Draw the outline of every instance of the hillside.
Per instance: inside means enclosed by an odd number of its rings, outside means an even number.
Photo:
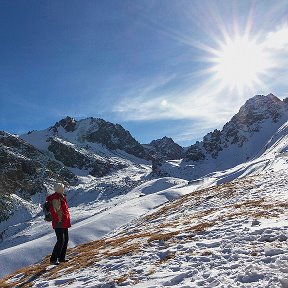
[[[288,204],[287,186],[288,150],[287,122],[274,135],[267,144],[267,148],[261,156],[250,161],[224,171],[218,171],[196,181],[178,181],[172,178],[160,178],[141,185],[135,188],[123,198],[119,197],[120,203],[80,222],[71,229],[71,244],[85,243],[89,237],[97,240],[71,248],[68,257],[72,260],[55,268],[48,265],[46,256],[41,262],[38,255],[47,256],[51,243],[51,235],[0,252],[1,259],[7,263],[6,269],[15,270],[15,259],[21,254],[21,265],[28,261],[40,263],[22,269],[5,278],[1,285],[5,287],[14,287],[18,285],[25,287],[61,286],[68,287],[161,287],[165,286],[188,287],[278,287],[286,288],[288,284],[287,271],[288,267],[287,240],[288,218],[287,212]],[[35,248],[39,252],[31,258],[31,254]]]
[[[31,200],[36,194],[43,194],[57,181],[61,181],[67,185],[74,185],[77,181],[77,177],[62,164],[49,157],[33,146],[16,136],[0,130],[0,158],[1,162],[0,171],[0,194],[1,198],[0,207],[0,230],[1,228],[1,224],[11,216],[11,212],[15,214],[20,207],[27,207],[28,212],[22,215],[22,220],[29,218],[28,213],[33,214],[37,213],[37,207],[33,207]],[[1,230],[0,231],[1,238],[3,238],[3,234]]]
[[[57,267],[48,266],[47,257],[39,263],[20,270],[2,280],[1,287],[32,287],[60,286],[71,287],[164,287],[168,286],[191,287],[287,287],[288,283],[287,271],[288,267],[287,236],[288,221],[287,216],[288,201],[286,189],[287,181],[287,165],[277,172],[268,171],[239,179],[218,186],[195,191],[169,203],[96,241],[77,246],[69,250],[70,261]]]

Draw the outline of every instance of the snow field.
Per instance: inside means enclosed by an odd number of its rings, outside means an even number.
[[[288,287],[288,261],[287,240],[288,218],[287,211],[288,205],[286,187],[288,181],[286,171],[282,170],[277,172],[265,173],[248,177],[218,186],[195,191],[158,208],[142,217],[114,230],[103,238],[94,242],[88,243],[69,250],[71,261],[48,271],[44,271],[38,278],[33,280],[33,287],[53,287],[57,286],[68,287],[170,287],[252,287]],[[23,282],[31,276],[31,270],[26,274],[20,271],[13,276],[11,280]],[[45,261],[37,267],[41,270],[45,265]],[[185,188],[177,188],[181,191]]]
[[[89,195],[89,190],[90,182],[83,184],[86,188],[86,192],[82,194],[76,193],[75,198],[72,194],[67,197],[72,197],[71,202],[77,203],[69,209],[72,216],[73,222],[72,226],[69,230],[69,247],[95,240],[138,217],[154,208],[180,196],[188,192],[183,187],[180,191],[174,190],[188,183],[187,181],[173,178],[163,178],[149,181],[133,189],[129,193],[105,200],[98,202],[94,200],[85,204],[83,198],[87,201],[87,192]],[[45,222],[42,215],[29,221],[21,231],[5,240],[2,244],[3,249],[0,251],[1,267],[0,274],[2,277],[6,274],[11,273],[18,269],[39,261],[45,256],[50,253],[55,243],[55,236],[50,223]],[[140,195],[145,195],[142,190],[149,194],[144,197],[140,197]],[[162,192],[160,186],[164,189]],[[78,205],[79,202],[83,204]]]

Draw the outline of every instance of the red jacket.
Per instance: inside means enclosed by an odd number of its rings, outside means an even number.
[[[53,229],[58,228],[67,228],[71,227],[70,219],[70,215],[68,209],[68,205],[65,196],[59,193],[55,192],[55,193],[47,197],[46,200],[50,202],[50,210],[52,217],[52,225]]]

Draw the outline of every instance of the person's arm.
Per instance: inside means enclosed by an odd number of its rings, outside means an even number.
[[[53,220],[57,222],[61,222],[62,220],[62,218],[61,203],[60,199],[53,199],[52,201],[52,205],[50,205],[51,208],[50,209]]]

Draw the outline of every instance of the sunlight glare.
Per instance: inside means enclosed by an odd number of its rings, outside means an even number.
[[[222,82],[222,86],[226,86],[232,89],[236,88],[240,92],[247,88],[253,88],[254,84],[259,84],[261,74],[264,74],[268,68],[269,64],[268,58],[264,51],[263,47],[255,42],[244,37],[242,38],[239,37],[234,39],[229,39],[226,43],[221,45],[221,49],[217,50],[214,60],[215,64],[212,70],[216,73],[215,78]]]

